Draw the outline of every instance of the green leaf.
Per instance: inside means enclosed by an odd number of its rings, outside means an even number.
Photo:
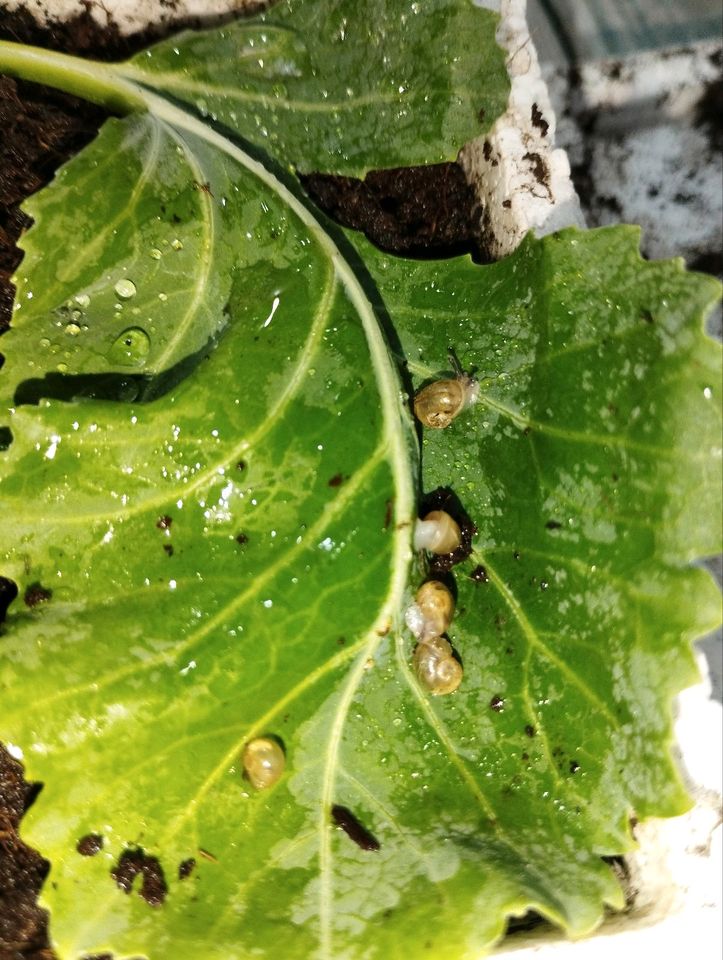
[[[473,553],[455,572],[459,595],[453,634],[483,715],[494,744],[480,766],[498,784],[490,789],[499,818],[520,824],[554,806],[565,838],[571,819],[583,833],[587,847],[609,855],[627,846],[627,816],[669,816],[683,812],[688,802],[670,753],[672,696],[697,679],[689,641],[721,623],[720,594],[706,571],[686,566],[697,557],[718,552],[721,541],[721,349],[702,331],[702,319],[721,295],[714,278],[684,272],[682,261],[648,263],[639,258],[639,229],[620,227],[586,232],[567,230],[539,241],[529,238],[509,260],[480,269],[467,259],[441,263],[400,261],[377,252],[363,237],[354,239],[391,315],[416,387],[445,371],[447,343],[480,378],[481,398],[445,431],[425,430],[422,453],[424,490],[449,486],[477,525]],[[456,743],[479,736],[479,715],[455,719]],[[573,871],[572,887],[585,890],[588,880]],[[499,714],[488,712],[495,696],[505,701]]]
[[[536,909],[576,936],[595,928],[605,903],[622,906],[621,891],[601,856],[631,849],[628,816],[679,813],[687,802],[670,759],[670,697],[695,676],[687,641],[719,618],[719,599],[707,576],[684,563],[719,546],[720,355],[700,333],[700,318],[719,288],[673,264],[644,264],[630,228],[529,240],[506,262],[482,268],[463,260],[437,264],[395,261],[354,239],[377,283],[365,294],[341,250],[292,191],[214,126],[236,122],[212,90],[205,124],[129,81],[151,78],[179,98],[205,71],[166,44],[132,66],[79,68],[50,53],[43,60],[78,91],[102,78],[102,98],[149,105],[151,114],[114,122],[35,207],[13,333],[3,339],[7,396],[51,371],[71,390],[98,392],[98,378],[112,374],[109,391],[147,404],[45,399],[16,407],[9,418],[13,441],[0,457],[1,571],[21,586],[0,640],[1,737],[24,750],[28,777],[46,785],[24,822],[24,836],[53,862],[43,901],[52,911],[51,934],[62,960],[91,953],[233,960],[253,956],[381,958],[419,955],[474,960],[502,933],[508,915]],[[450,486],[477,525],[473,556],[457,570],[458,610],[450,635],[465,665],[459,692],[430,701],[409,672],[413,643],[400,624],[421,569],[407,587],[414,466],[405,400],[389,362],[367,295],[390,317],[416,384],[442,371],[450,343],[482,379],[482,398],[447,430],[423,436],[423,487]],[[316,139],[358,172],[386,155],[393,128],[406,163],[427,138],[445,157],[466,109],[439,121],[366,128],[368,155],[355,154],[358,131],[379,112],[358,103],[342,119],[354,142],[335,141],[333,109],[288,125],[288,142],[264,136],[286,115],[265,75],[239,81],[232,67],[222,83],[238,85],[264,114],[256,132],[236,128],[286,162],[315,164]],[[292,32],[285,6],[250,27],[255,40],[307,64],[331,91],[337,75],[320,29]],[[241,777],[240,752],[249,738],[265,734],[282,739],[288,770],[272,790],[255,793]],[[162,868],[169,891],[162,906],[121,891],[110,873],[124,853],[141,850]],[[372,101],[399,72],[383,76],[342,44]],[[66,258],[69,236],[103,248],[96,274],[86,272],[84,252]],[[228,62],[223,30],[198,41],[222,71]],[[413,40],[382,30],[390,49],[402,49],[420,90]],[[281,82],[279,100],[309,97],[303,71]],[[348,5],[348,25],[372,29],[371,7]],[[442,101],[459,75],[438,82],[436,29],[431,90]],[[92,833],[104,838],[96,857],[81,856],[77,841]],[[107,358],[129,325],[149,337],[119,344],[122,363]],[[360,849],[354,819],[378,841],[379,849]],[[117,302],[110,292],[123,280],[135,283]],[[162,203],[142,182],[161,181]],[[281,70],[273,53],[259,70]]]
[[[182,130],[148,113],[127,120],[109,120],[93,143],[59,171],[52,186],[31,198],[24,207],[36,223],[23,241],[25,256],[17,277],[17,296],[13,325],[1,344],[8,359],[1,378],[8,403],[34,401],[39,396],[98,396],[151,399],[183,378],[211,349],[237,306],[242,290],[255,309],[271,312],[275,294],[268,273],[285,265],[288,228],[286,208],[268,204],[268,188],[238,164],[228,163],[224,150],[206,138],[204,129]],[[264,278],[257,287],[256,272]]]
[[[265,208],[253,180],[239,184],[226,166],[216,124],[270,151],[275,160],[305,168],[360,173],[368,167],[452,159],[465,141],[481,131],[480,110],[489,126],[504,108],[509,87],[503,54],[493,38],[497,17],[466,2],[438,0],[419,9],[389,11],[382,0],[337,3],[307,1],[301,11],[298,3],[280,3],[268,12],[215,30],[186,34],[160,44],[125,64],[94,64],[50,52],[0,42],[0,67],[30,78],[56,81],[62,88],[115,105],[125,97],[129,110],[144,104],[150,111],[133,125],[108,120],[97,140],[61,169],[51,185],[24,204],[35,224],[21,240],[25,255],[16,278],[17,294],[12,327],[1,344],[7,359],[0,381],[0,403],[3,407],[44,397],[89,396],[148,400],[173,386],[207,353],[229,320],[229,299],[240,276],[275,258],[275,242],[286,226]],[[180,112],[147,88],[168,94],[205,118],[195,129],[179,124]]]
[[[386,0],[283,0],[259,15],[217,30],[187,34],[162,42],[117,68],[118,75],[162,91],[230,128],[270,152],[279,162],[302,170],[360,176],[372,168],[403,166],[453,160],[464,142],[486,131],[506,108],[509,86],[503,51],[494,41],[498,15],[460,0],[390,3]]]
[[[686,272],[682,261],[646,262],[640,258],[638,227],[620,227],[589,231],[565,230],[541,241],[527,240],[511,258],[481,270],[467,258],[441,262],[404,261],[384,255],[357,234],[353,238],[391,316],[415,385],[445,370],[447,343],[457,350],[463,366],[473,368],[482,385],[482,401],[449,431],[424,432],[424,487],[451,483],[478,516],[479,542],[497,546],[533,543],[563,552],[584,546],[591,560],[627,576],[636,565],[653,561],[676,566],[719,551],[721,539],[720,345],[703,334],[702,320],[720,298],[720,284],[710,276]],[[562,523],[544,532],[538,518]]]
[[[669,758],[671,696],[696,676],[686,640],[716,621],[717,595],[706,575],[681,565],[693,551],[706,551],[716,534],[685,520],[718,496],[719,354],[699,331],[699,318],[717,292],[715,282],[681,272],[678,264],[646,264],[637,256],[635,231],[625,228],[531,240],[503,264],[407,263],[364,249],[418,380],[437,372],[449,341],[482,378],[482,399],[446,431],[424,435],[425,485],[451,484],[478,526],[474,556],[456,572],[460,606],[451,633],[466,672],[457,694],[429,701],[410,675],[410,639],[368,630],[394,571],[383,521],[386,467],[371,438],[362,451],[346,417],[372,418],[373,397],[347,380],[356,328],[346,323],[314,360],[315,378],[299,378],[302,415],[277,416],[261,444],[252,443],[242,481],[231,470],[257,420],[239,403],[220,408],[214,397],[232,395],[244,327],[234,324],[206,364],[168,396],[142,408],[45,402],[38,411],[19,410],[9,459],[20,467],[3,488],[15,518],[8,532],[20,581],[54,585],[51,600],[12,617],[3,644],[3,734],[26,748],[29,775],[46,781],[44,793],[28,816],[27,837],[54,862],[47,897],[62,958],[105,949],[158,956],[243,958],[252,954],[303,957],[415,955],[425,944],[437,957],[476,957],[500,935],[506,916],[534,907],[579,936],[599,923],[603,901],[621,907],[621,892],[601,857],[631,848],[627,817],[680,813],[687,802]],[[170,889],[159,909],[116,890],[108,872],[124,849],[138,845],[161,861]],[[238,752],[249,736],[266,732],[284,738],[289,771],[272,791],[250,795],[239,775]],[[332,803],[347,807],[380,843],[379,851],[361,850],[329,821]],[[339,378],[334,394],[343,416],[330,421],[317,387],[329,362]],[[88,832],[105,836],[103,853],[83,859],[73,847]],[[189,487],[172,472],[198,460],[203,466]],[[315,437],[324,436],[325,467],[308,463]],[[191,878],[175,880],[176,866],[191,856],[198,860]],[[268,368],[258,354],[249,367],[263,385]],[[342,486],[327,487],[343,449]],[[338,364],[339,339],[349,338],[346,363]],[[250,538],[240,550],[232,538],[240,526]],[[38,700],[31,716],[25,708],[30,684]],[[681,471],[680,463],[693,455],[699,471]],[[326,537],[352,550],[324,549]]]
[[[398,386],[373,314],[355,277],[306,209],[260,168],[253,191],[273,224],[283,224],[272,257],[233,278],[229,306],[232,322],[207,360],[169,394],[143,406],[49,400],[11,412],[12,443],[2,459],[2,570],[17,581],[24,601],[11,610],[1,643],[2,737],[25,749],[28,774],[45,782],[44,799],[27,819],[26,834],[53,862],[53,876],[44,897],[53,911],[53,940],[63,958],[105,950],[177,957],[246,956],[254,946],[271,950],[281,921],[291,922],[291,895],[305,885],[325,887],[309,897],[318,915],[297,938],[297,955],[307,955],[311,944],[330,935],[329,864],[319,871],[317,841],[330,859],[329,805],[347,793],[337,771],[340,743],[332,739],[311,765],[303,762],[306,730],[320,711],[333,714],[332,731],[341,735],[346,716],[400,607],[406,582],[413,503],[407,415],[398,403]],[[127,848],[138,845],[160,860],[171,893],[161,911],[117,888],[109,871]],[[250,796],[238,765],[243,743],[264,732],[283,740],[291,773],[269,795]],[[295,848],[305,838],[312,858],[259,926],[243,919],[242,891],[248,883],[248,907],[288,879],[287,865],[273,866],[281,844]],[[248,191],[247,155],[228,145],[224,160],[227,176]],[[90,833],[104,836],[103,852],[91,860],[76,852],[77,841]],[[199,863],[191,879],[177,879],[179,864],[194,857]],[[128,131],[148,126],[144,117],[123,121]],[[244,211],[248,224],[263,218],[259,206]]]

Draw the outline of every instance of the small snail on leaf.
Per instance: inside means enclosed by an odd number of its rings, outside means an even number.
[[[253,787],[258,790],[266,789],[274,785],[281,777],[285,768],[285,756],[282,748],[276,740],[268,737],[260,737],[250,741],[245,745],[242,756],[242,762],[245,775]]]
[[[441,635],[446,632],[450,625],[454,612],[454,599],[448,588],[438,580],[432,580],[423,584],[417,592],[414,603],[409,606],[405,614],[406,623],[413,635],[420,641],[425,641]]]
[[[462,411],[476,402],[479,396],[479,381],[463,371],[456,355],[450,348],[448,356],[455,373],[454,379],[444,379],[435,381],[418,391],[414,400],[414,414],[424,426],[434,429],[445,429]]]
[[[426,688],[432,695],[442,695],[454,692],[460,685],[463,675],[462,666],[454,656],[450,643],[444,637],[435,637],[418,643],[414,651],[413,658],[413,665],[416,675],[422,686]]]
[[[433,510],[417,521],[414,532],[414,549],[419,550],[426,550],[436,554],[448,554],[456,550],[462,544],[462,537],[460,527],[452,517],[444,511],[438,510]]]

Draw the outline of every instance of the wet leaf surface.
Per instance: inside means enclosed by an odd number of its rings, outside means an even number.
[[[671,696],[697,676],[686,640],[718,624],[721,598],[707,571],[687,566],[694,557],[716,553],[721,543],[721,347],[703,334],[701,320],[720,295],[714,279],[685,272],[680,261],[650,263],[640,259],[638,228],[620,227],[585,232],[568,230],[536,242],[530,238],[506,262],[479,268],[466,258],[442,263],[398,261],[354,237],[399,333],[405,362],[417,386],[447,370],[446,345],[454,347],[464,368],[476,372],[481,397],[445,430],[423,432],[423,486],[428,491],[447,485],[449,499],[462,505],[477,527],[471,555],[455,569],[458,611],[450,635],[465,663],[465,685],[474,684],[487,741],[479,766],[491,777],[488,796],[497,796],[500,820],[517,823],[535,795],[553,830],[584,830],[592,847],[603,854],[624,848],[627,816],[672,815],[686,804],[668,753]],[[458,717],[453,736],[480,740],[479,716],[468,726]]]
[[[160,398],[145,404],[49,400],[18,407],[9,417],[13,440],[3,461],[3,568],[27,602],[10,603],[2,643],[3,738],[23,748],[28,768],[45,781],[44,798],[26,819],[26,836],[52,858],[54,877],[45,894],[53,912],[52,938],[62,957],[101,949],[181,956],[244,956],[254,947],[271,950],[279,931],[271,914],[258,926],[241,920],[239,894],[246,883],[253,901],[273,895],[275,911],[291,920],[293,898],[303,893],[314,915],[298,940],[300,955],[308,955],[321,936],[331,937],[333,909],[327,897],[332,885],[330,806],[344,790],[338,772],[345,722],[370,673],[384,671],[388,629],[403,602],[413,505],[410,424],[398,402],[399,387],[375,320],[353,273],[329,253],[328,239],[263,183],[271,215],[287,224],[273,258],[244,273],[254,288],[236,287],[227,332],[191,375]],[[247,740],[261,734],[280,738],[290,771],[266,796],[245,782],[239,756]],[[292,848],[305,837],[305,882],[277,853],[287,840]],[[321,749],[312,732],[322,710],[336,735]],[[83,856],[77,846],[87,836],[103,837],[94,857]],[[176,879],[190,858],[198,863],[190,878]],[[389,499],[396,503],[391,524],[386,523]]]
[[[35,403],[41,397],[149,400],[177,384],[210,350],[227,325],[240,292],[257,302],[268,291],[254,288],[253,272],[259,263],[274,264],[287,227],[284,211],[267,203],[254,177],[244,177],[203,134],[220,128],[281,168],[360,175],[370,168],[453,160],[462,143],[486,129],[504,108],[509,86],[502,52],[493,39],[497,16],[458,0],[390,9],[378,0],[330,5],[320,0],[312,3],[283,2],[264,13],[215,30],[183,33],[121,64],[90,64],[88,83],[72,89],[93,98],[104,85],[119,84],[147,101],[148,112],[126,121],[108,120],[95,142],[61,169],[52,183],[23,206],[36,223],[20,241],[25,254],[15,280],[17,292],[11,330],[2,339],[6,360],[0,387],[2,405]],[[204,121],[193,129],[179,127],[177,111],[145,88],[162,92]]]
[[[687,803],[669,758],[671,696],[696,677],[687,640],[716,621],[719,601],[708,577],[684,563],[717,547],[720,486],[720,355],[701,333],[701,315],[718,293],[716,284],[670,264],[644,264],[630,228],[529,240],[506,262],[480,268],[465,259],[435,264],[394,260],[352,237],[372,276],[359,280],[339,246],[289,188],[210,123],[151,97],[152,113],[109,123],[99,141],[37,202],[36,254],[29,238],[17,332],[4,338],[6,395],[59,373],[63,384],[112,372],[116,401],[38,389],[7,415],[13,441],[0,461],[3,516],[0,550],[8,611],[0,641],[1,737],[23,751],[29,776],[46,784],[24,822],[24,834],[53,864],[43,899],[52,911],[51,936],[63,960],[91,953],[240,960],[251,955],[297,958],[477,957],[501,934],[508,917],[534,908],[578,936],[598,924],[604,903],[623,905],[617,881],[602,857],[630,849],[628,816],[678,813]],[[465,669],[459,692],[430,700],[410,673],[413,642],[402,626],[404,608],[424,571],[409,566],[416,469],[406,402],[367,297],[391,323],[415,385],[446,371],[449,345],[481,381],[481,398],[445,430],[423,435],[423,493],[464,520],[465,549],[451,572],[458,601],[449,637]],[[138,189],[140,217],[111,211],[113,243],[90,235],[108,260],[88,283],[82,253],[73,259],[56,235],[57,258],[40,263],[41,232],[55,230],[53,206],[95,179],[116,202],[142,183],[152,150],[164,151],[169,203],[184,206],[180,224],[161,217],[154,190]],[[243,772],[242,748],[255,737],[272,738],[284,754],[284,772],[268,790],[254,790]],[[39,369],[29,374],[31,322],[52,322],[73,347]],[[72,310],[104,306],[86,331],[60,329],[55,312],[77,296]],[[261,133],[278,161],[296,152],[310,119],[303,116],[283,143]],[[161,292],[172,298],[174,322],[151,331],[142,321]],[[265,126],[281,125],[263,76],[250,96],[270,111]],[[201,270],[209,270],[192,319],[183,319]],[[233,109],[211,90],[204,114]],[[165,44],[148,62],[154,64],[184,56]],[[93,366],[130,329],[121,344],[110,368]],[[71,273],[60,294],[51,290],[60,263]],[[282,26],[279,50],[299,41]],[[169,231],[189,227],[176,250]]]
[[[216,31],[186,35],[159,43],[119,68],[120,75],[163,91],[266,150],[282,164],[302,171],[362,177],[369,169],[433,163],[455,159],[459,145],[485,132],[506,108],[508,87],[503,51],[494,41],[498,15],[458,0],[388,3],[377,0],[344,0],[334,3],[285,0],[266,12]]]

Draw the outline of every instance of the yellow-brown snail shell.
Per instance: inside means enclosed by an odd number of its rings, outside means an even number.
[[[454,692],[459,686],[462,680],[463,672],[462,666],[454,656],[450,643],[444,637],[434,637],[419,643],[414,650],[413,659],[413,665],[415,673],[421,685],[433,695],[442,695]]]
[[[431,580],[423,584],[417,592],[414,603],[410,605],[405,614],[406,623],[413,635],[420,641],[425,641],[441,635],[447,631],[452,621],[455,606],[452,594],[444,584],[436,580]]]
[[[259,737],[250,741],[245,745],[242,756],[242,762],[245,775],[253,787],[258,790],[266,789],[274,785],[280,778],[284,771],[286,762],[283,749],[277,741],[268,737]]]
[[[414,534],[414,546],[416,550],[427,550],[436,554],[445,554],[453,552],[461,545],[462,541],[460,527],[452,517],[444,511],[435,510],[430,512],[423,518],[417,521]]]
[[[445,429],[463,410],[476,402],[479,395],[479,384],[477,380],[461,372],[456,378],[435,381],[418,391],[414,400],[414,413],[418,420],[426,427],[434,429]]]

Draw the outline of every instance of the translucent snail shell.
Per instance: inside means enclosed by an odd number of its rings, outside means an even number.
[[[436,381],[423,388],[414,396],[414,414],[424,426],[434,429],[445,429],[463,410],[477,401],[479,394],[479,382],[461,371],[456,378]]]
[[[413,658],[413,666],[419,682],[433,695],[442,695],[454,692],[460,685],[463,675],[463,668],[453,655],[452,648],[448,641],[442,637],[434,637],[418,644],[414,651]]]
[[[414,546],[416,550],[428,550],[433,553],[438,554],[451,553],[459,547],[462,541],[460,527],[452,517],[444,511],[435,510],[430,512],[422,519],[417,521],[414,534]]]
[[[407,609],[405,616],[407,625],[414,636],[420,641],[425,641],[439,636],[447,631],[453,618],[455,604],[452,594],[446,586],[439,581],[432,580],[423,584],[417,592],[414,603]]]
[[[285,768],[285,755],[279,743],[272,738],[260,737],[250,741],[245,745],[242,756],[242,762],[245,775],[253,787],[258,790],[266,789],[274,785],[281,777]]]

